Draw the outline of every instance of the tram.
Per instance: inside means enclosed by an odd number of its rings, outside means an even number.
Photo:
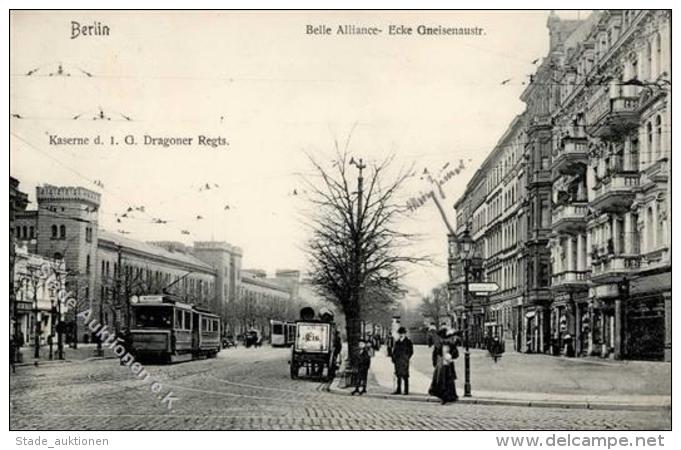
[[[131,321],[128,339],[130,350],[137,359],[152,359],[170,363],[190,360],[203,357],[215,357],[221,349],[221,322],[219,316],[206,309],[181,302],[168,295],[148,295],[144,296],[132,296],[131,301]]]
[[[295,322],[282,321],[278,320],[270,320],[270,325],[271,347],[287,347],[293,345],[295,338],[296,326]]]

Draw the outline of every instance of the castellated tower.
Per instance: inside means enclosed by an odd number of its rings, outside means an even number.
[[[98,234],[98,213],[101,200],[100,194],[82,187],[59,187],[46,184],[36,188],[36,196],[38,207],[38,214],[37,253],[52,258],[64,258],[70,281],[77,279],[79,296],[89,303],[95,294],[96,254]]]
[[[215,291],[215,295],[213,309],[225,319],[228,315],[228,303],[233,302],[238,294],[240,286],[240,278],[242,253],[241,249],[226,242],[208,241],[195,242],[192,251],[195,256],[210,265],[216,270]]]

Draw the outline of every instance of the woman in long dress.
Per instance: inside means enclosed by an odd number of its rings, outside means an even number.
[[[455,381],[457,377],[454,363],[454,359],[458,357],[458,352],[454,339],[442,345],[442,353],[439,358],[433,373],[433,377],[429,391],[429,394],[439,398],[443,404],[459,400],[456,391]]]

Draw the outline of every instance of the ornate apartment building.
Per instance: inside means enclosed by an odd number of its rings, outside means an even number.
[[[469,228],[475,240],[483,245],[483,277],[501,286],[500,292],[484,300],[484,323],[503,323],[507,339],[513,335],[515,348],[523,351],[575,355],[595,355],[618,358],[671,359],[671,325],[670,192],[671,125],[670,66],[671,19],[669,11],[621,10],[597,12],[582,21],[563,21],[552,13],[548,20],[550,49],[520,98],[527,104],[524,114],[516,119],[482,166],[457,204],[457,232]],[[497,194],[505,191],[517,183],[517,206],[499,215]],[[504,150],[512,154],[520,147],[522,154],[508,176],[499,176],[499,156]],[[471,207],[473,186],[479,186],[485,178],[489,187],[484,204]],[[500,229],[508,225],[509,216],[517,220],[516,235],[501,234],[502,249],[498,247]],[[521,137],[517,145],[507,143],[508,135]],[[507,256],[519,263],[509,266]]]

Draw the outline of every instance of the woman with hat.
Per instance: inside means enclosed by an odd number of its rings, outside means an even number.
[[[437,348],[438,353],[430,389],[429,394],[439,398],[443,404],[458,400],[455,383],[457,377],[455,369],[454,360],[458,358],[457,339],[456,334],[449,329],[443,339],[438,343]]]

